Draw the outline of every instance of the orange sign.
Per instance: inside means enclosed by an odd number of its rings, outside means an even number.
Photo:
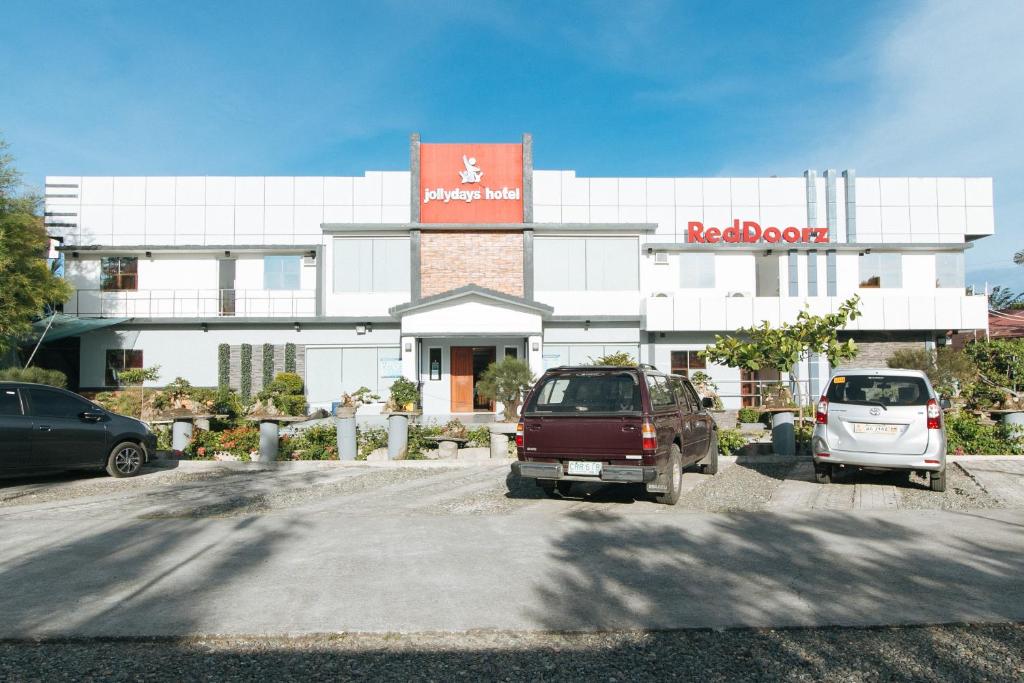
[[[420,223],[523,223],[523,144],[420,144]]]

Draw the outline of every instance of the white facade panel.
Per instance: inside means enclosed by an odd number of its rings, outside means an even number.
[[[113,202],[114,180],[112,177],[83,177],[82,180],[79,193],[82,204],[93,205],[111,205]]]
[[[704,206],[703,187],[702,182],[700,178],[678,178],[674,180],[675,192],[675,202],[677,206]]]
[[[658,206],[665,207],[674,206],[675,202],[674,191],[674,183],[672,178],[648,178],[646,181],[646,189],[647,205],[650,207]]]
[[[557,171],[543,171],[535,170],[533,174],[533,190],[534,208],[535,214],[539,206],[560,206],[562,202],[561,183],[561,172]]]
[[[206,203],[205,194],[205,177],[179,177],[175,179],[175,204],[180,207],[185,206],[201,206]]]
[[[993,183],[992,178],[965,178],[965,193],[966,205],[969,207],[984,207],[993,205]]]
[[[706,207],[730,207],[732,203],[730,184],[730,179],[726,178],[706,178],[702,180],[703,202]]]

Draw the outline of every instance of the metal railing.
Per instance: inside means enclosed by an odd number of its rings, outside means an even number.
[[[64,306],[64,314],[86,317],[190,318],[195,317],[311,317],[316,315],[316,292],[311,290],[178,289],[124,290],[78,289]]]
[[[784,387],[789,390],[795,402],[801,402],[805,405],[814,405],[820,397],[820,393],[828,383],[828,377],[823,377],[818,381],[815,393],[810,391],[812,384],[811,379],[757,380],[713,380],[718,387],[717,395],[722,399],[740,399],[741,406],[748,407],[760,407],[764,406],[777,387]]]

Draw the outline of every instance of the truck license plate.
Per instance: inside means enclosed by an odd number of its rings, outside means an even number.
[[[601,472],[602,466],[602,462],[578,461],[569,461],[567,469],[567,474],[572,475],[582,475],[599,476]]]
[[[885,434],[894,435],[899,433],[899,425],[888,424],[854,423],[854,433],[879,434]]]

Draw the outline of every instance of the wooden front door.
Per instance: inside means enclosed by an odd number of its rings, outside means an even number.
[[[451,412],[456,413],[470,413],[474,411],[473,390],[474,383],[473,376],[473,347],[456,347],[452,346],[451,351],[450,365],[451,385]]]

